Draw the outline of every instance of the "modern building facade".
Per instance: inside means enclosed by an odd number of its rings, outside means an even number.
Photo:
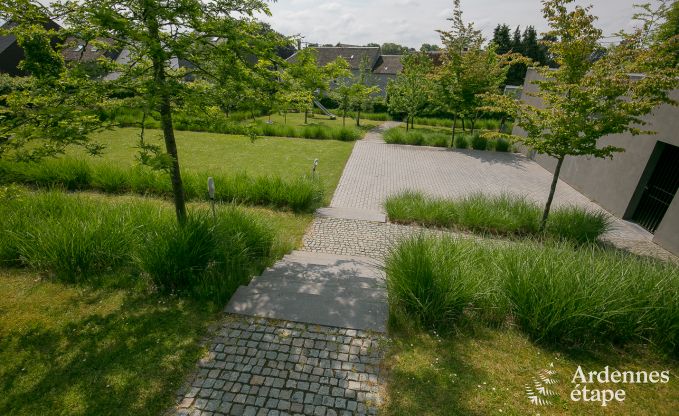
[[[612,145],[625,149],[625,152],[615,154],[611,160],[585,157],[568,157],[564,160],[560,178],[614,215],[638,224],[653,235],[653,241],[679,256],[679,198],[676,191],[679,186],[679,106],[661,105],[645,118],[648,123],[644,128],[657,134],[633,136],[629,133],[606,136],[599,141],[601,145]],[[528,95],[539,87],[532,83],[540,77],[536,70],[529,69],[520,99],[535,106],[542,106],[538,98]],[[532,155],[541,166],[553,173],[556,164],[556,159],[543,155]],[[671,92],[672,99],[679,101],[679,89]],[[521,130],[515,127],[514,134],[521,135]]]

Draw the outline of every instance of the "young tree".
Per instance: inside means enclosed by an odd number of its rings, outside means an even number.
[[[454,143],[456,122],[458,118],[470,120],[472,133],[474,130],[475,122],[483,105],[482,98],[485,93],[497,93],[505,79],[507,71],[507,66],[515,56],[510,54],[500,55],[496,53],[496,46],[493,42],[489,47],[484,47],[484,39],[479,30],[475,29],[472,23],[463,22],[459,0],[455,0],[453,17],[449,19],[452,23],[452,28],[448,31],[439,31],[444,47],[443,62],[435,71],[434,78],[435,92],[434,97],[439,107],[453,114],[453,120],[451,129],[452,143]],[[500,28],[498,32],[504,30]]]
[[[308,111],[313,108],[313,103],[314,97],[326,92],[330,91],[330,82],[337,79],[342,79],[349,76],[349,66],[346,60],[340,57],[322,67],[318,66],[316,58],[316,51],[311,48],[307,48],[298,51],[293,62],[289,64],[284,72],[283,76],[288,82],[291,88],[298,91],[297,97],[304,96],[308,98],[307,105],[304,110],[305,116],[305,125],[308,120]]]
[[[351,109],[353,104],[352,99],[353,97],[352,84],[350,80],[342,80],[339,84],[331,93],[331,95],[338,104],[338,108],[342,113],[342,118],[343,126],[347,125],[346,124],[346,118],[348,113]]]
[[[269,13],[266,2],[258,0],[237,3],[227,0],[186,0],[179,2],[159,0],[87,0],[75,1],[63,0],[53,3],[51,12],[63,21],[66,28],[65,33],[78,39],[108,39],[107,50],[125,50],[129,51],[130,63],[117,66],[118,77],[105,83],[107,88],[144,101],[146,107],[159,113],[166,152],[159,155],[171,177],[176,215],[180,224],[186,221],[186,205],[173,124],[173,111],[190,90],[185,86],[189,70],[192,77],[215,81],[223,80],[231,63],[238,62],[250,71],[265,60],[274,60],[276,42],[272,35],[266,33],[253,16],[257,13]],[[127,99],[111,100],[118,106],[128,106]],[[176,62],[188,62],[187,68],[177,68]]]
[[[375,93],[376,95],[380,90],[378,87],[372,86],[372,71],[370,59],[367,55],[364,55],[361,60],[359,67],[359,72],[350,88],[350,102],[356,113],[356,126],[360,126],[361,111],[365,111],[370,110]]]
[[[626,35],[621,43],[612,47],[596,60],[590,59],[600,48],[601,31],[593,25],[595,17],[590,14],[590,8],[577,6],[569,12],[567,6],[573,0],[544,0],[543,13],[550,26],[550,34],[554,39],[548,46],[558,65],[556,69],[545,67],[537,68],[543,79],[536,82],[540,89],[535,95],[545,106],[541,108],[507,97],[497,95],[489,98],[499,108],[509,112],[514,119],[514,123],[525,131],[526,137],[505,135],[524,144],[538,152],[555,158],[557,163],[541,222],[541,230],[546,225],[563,161],[568,156],[590,156],[606,158],[625,150],[613,145],[600,146],[597,141],[603,136],[628,132],[635,135],[645,133],[641,128],[645,123],[642,118],[662,102],[671,102],[667,93],[677,87],[679,74],[670,54],[664,52],[666,44],[644,46],[642,32],[638,30],[632,34]],[[630,72],[643,72],[641,79],[633,79]]]
[[[415,53],[404,56],[403,61],[403,70],[395,79],[390,81],[387,87],[389,101],[388,103],[390,111],[397,113],[406,113],[406,131],[414,122],[414,118],[424,110],[429,103],[429,99],[432,89],[431,73],[433,66],[431,60],[427,55],[420,53]]]

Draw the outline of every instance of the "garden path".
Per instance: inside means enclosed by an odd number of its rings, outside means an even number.
[[[355,145],[330,206],[321,210],[304,237],[303,250],[290,253],[235,294],[226,309],[227,315],[190,381],[178,394],[177,415],[329,415],[376,414],[380,404],[380,362],[387,317],[387,306],[382,262],[390,246],[404,237],[418,233],[448,234],[460,238],[480,238],[472,235],[387,223],[382,205],[386,197],[407,189],[419,190],[433,195],[452,198],[482,191],[489,194],[516,193],[543,203],[552,176],[536,163],[519,155],[489,152],[465,151],[384,144],[381,132],[397,124],[388,121]],[[649,236],[632,224],[616,219],[615,229],[604,237],[611,243],[638,253],[670,258],[674,257],[651,242]],[[554,205],[573,204],[591,208],[600,208],[565,183],[559,182]]]

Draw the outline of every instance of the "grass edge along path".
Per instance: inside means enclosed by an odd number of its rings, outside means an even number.
[[[465,230],[484,235],[494,235],[537,238],[543,237],[580,243],[594,242],[611,228],[612,220],[604,211],[594,211],[574,206],[558,207],[552,210],[544,235],[539,233],[539,225],[542,209],[538,204],[523,197],[509,194],[490,196],[478,193],[454,200],[442,198],[431,197],[417,191],[405,191],[390,197],[385,201],[384,206],[390,221],[403,224],[417,224],[423,226]]]

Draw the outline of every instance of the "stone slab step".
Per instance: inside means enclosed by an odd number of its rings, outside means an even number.
[[[367,301],[363,298],[283,292],[277,293],[264,292],[248,286],[242,286],[236,292],[227,306],[224,312],[246,315],[337,327],[385,332],[388,313],[387,303]]]
[[[283,257],[283,261],[291,261],[305,264],[328,265],[342,265],[352,263],[368,266],[379,269],[383,268],[383,264],[380,260],[365,256],[345,255],[341,255],[295,250]]]
[[[379,211],[373,211],[356,208],[338,207],[324,207],[326,208],[321,208],[316,211],[316,215],[320,217],[340,218],[343,219],[357,220],[373,222],[386,222],[386,215]]]
[[[348,282],[334,282],[324,283],[284,279],[253,279],[248,287],[255,289],[259,292],[275,294],[284,293],[293,293],[319,295],[319,296],[364,299],[367,301],[386,302],[387,298],[386,288],[382,287],[375,287],[364,283]]]
[[[346,273],[330,273],[326,271],[321,273],[314,271],[301,269],[293,270],[288,268],[284,269],[279,269],[269,268],[262,275],[254,278],[251,283],[256,284],[262,282],[277,282],[283,280],[299,283],[312,283],[325,284],[334,286],[343,285],[353,285],[364,288],[380,288],[385,286],[384,279],[373,276],[361,276],[356,274]]]

